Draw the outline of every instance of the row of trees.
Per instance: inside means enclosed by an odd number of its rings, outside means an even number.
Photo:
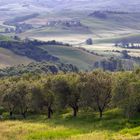
[[[100,71],[95,71],[91,73],[73,73],[50,75],[35,75],[27,74],[20,77],[12,77],[1,79],[0,84],[0,106],[3,107],[4,111],[9,112],[10,118],[12,118],[14,113],[21,114],[25,119],[28,112],[33,113],[39,114],[40,113],[47,114],[48,118],[51,118],[52,114],[55,112],[64,110],[68,108],[71,108],[73,112],[73,116],[76,117],[79,110],[85,109],[89,109],[94,111],[99,112],[99,117],[102,118],[104,111],[108,109],[117,107],[123,110],[126,116],[130,117],[140,111],[140,70],[133,72],[126,72],[112,73]]]
[[[6,41],[4,40],[0,41],[0,45],[3,49],[4,48],[8,49],[16,54],[30,58],[39,62],[42,61],[50,61],[54,62],[59,61],[59,58],[48,53],[47,51],[40,47],[39,46],[49,45],[50,46],[64,46],[71,47],[71,45],[66,43],[60,42],[58,42],[54,40],[45,42],[46,41],[32,40],[31,40],[27,38],[25,40],[21,40],[18,36],[15,36],[14,39],[14,41],[10,40],[12,41]]]

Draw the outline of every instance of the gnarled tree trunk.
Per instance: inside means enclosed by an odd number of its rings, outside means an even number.
[[[51,119],[51,115],[53,114],[53,111],[51,107],[48,107],[48,119]]]
[[[73,116],[76,117],[79,109],[77,105],[72,107],[73,111]]]

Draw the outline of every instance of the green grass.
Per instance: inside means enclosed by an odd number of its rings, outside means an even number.
[[[80,131],[76,130],[72,129],[74,130],[66,129],[68,130],[65,130],[61,129],[63,130],[59,129],[61,130],[57,130],[51,131],[52,130],[41,132],[36,133],[36,132],[29,135],[28,138],[30,140],[39,140],[40,138],[43,139],[52,139],[59,138],[59,139],[71,137],[71,136],[80,134]]]
[[[57,115],[55,114],[51,120],[48,120],[45,115],[42,115],[28,116],[26,120],[9,120],[1,121],[0,128],[0,139],[5,140],[59,140],[139,140],[140,136],[140,116],[137,116],[137,117],[130,120],[126,119],[123,115],[118,109],[113,109],[115,110],[108,111],[104,113],[104,116],[102,120],[99,119],[97,113],[82,111],[79,113],[77,118],[73,118],[71,115],[69,111],[66,113],[61,115]]]
[[[9,41],[14,40],[9,36],[0,35],[0,41]]]

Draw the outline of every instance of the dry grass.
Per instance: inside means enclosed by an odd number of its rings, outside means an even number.
[[[33,60],[30,59],[26,57],[17,55],[10,51],[6,49],[0,48],[0,68],[7,67],[7,66],[11,66],[21,64],[27,64],[33,61]]]

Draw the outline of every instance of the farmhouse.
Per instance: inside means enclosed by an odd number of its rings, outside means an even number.
[[[81,26],[81,25],[80,21],[74,20],[59,20],[55,21],[48,21],[46,25],[49,26],[55,26],[62,25],[68,27],[77,26]]]
[[[129,48],[136,49],[140,49],[140,42],[118,42],[120,43],[117,43],[114,45],[120,47],[125,48]]]

